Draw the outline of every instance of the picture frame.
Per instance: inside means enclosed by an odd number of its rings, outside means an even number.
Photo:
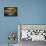
[[[4,7],[4,16],[18,16],[18,8],[16,7]]]

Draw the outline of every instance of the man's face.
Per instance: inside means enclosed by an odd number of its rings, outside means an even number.
[[[12,16],[16,14],[16,9],[14,8],[7,8],[5,11],[5,13],[9,15],[10,16]]]

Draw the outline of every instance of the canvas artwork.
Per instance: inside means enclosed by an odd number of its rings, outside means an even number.
[[[20,30],[20,40],[25,40],[38,41],[46,41],[46,25],[23,25],[19,26],[20,28],[19,32]]]
[[[4,10],[4,16],[18,16],[17,13],[17,7],[5,7]]]

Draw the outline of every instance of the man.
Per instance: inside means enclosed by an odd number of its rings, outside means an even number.
[[[13,7],[8,7],[4,8],[4,16],[17,16],[17,8]]]

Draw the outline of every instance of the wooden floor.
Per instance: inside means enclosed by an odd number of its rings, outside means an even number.
[[[31,40],[25,41],[27,40],[21,40],[19,44],[15,44],[14,46],[46,46],[46,42],[44,41],[36,41],[32,42]],[[8,44],[0,44],[0,46],[8,46]],[[10,46],[11,46],[11,45],[10,44]]]
[[[46,42],[44,41],[36,41],[32,42],[31,40],[25,41],[27,40],[21,40],[20,45],[21,46],[46,46]]]

